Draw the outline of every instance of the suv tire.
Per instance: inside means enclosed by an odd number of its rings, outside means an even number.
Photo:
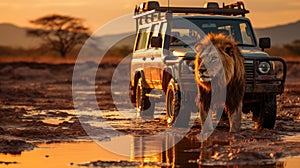
[[[150,102],[149,96],[148,98],[146,95],[148,93],[146,88],[144,87],[144,83],[142,77],[140,77],[137,82],[135,93],[136,93],[135,96],[136,96],[135,105],[137,110],[140,114],[142,116],[152,116],[154,115],[154,111],[155,107],[154,101],[152,101]]]
[[[189,124],[190,119],[191,111],[183,107],[185,106],[182,106],[181,108],[181,95],[180,90],[177,83],[176,83],[174,79],[171,79],[168,85],[166,93],[166,115],[167,125],[171,127],[187,127]]]
[[[275,125],[276,117],[277,104],[276,103],[276,95],[266,95],[264,99],[259,105],[257,110],[253,113],[253,117],[255,129],[261,129],[265,128],[269,129],[273,129]]]

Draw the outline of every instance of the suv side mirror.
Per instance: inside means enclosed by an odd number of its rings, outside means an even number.
[[[259,38],[259,46],[262,50],[263,51],[265,50],[263,49],[270,48],[271,48],[271,39],[269,37],[265,37],[263,38]]]
[[[160,37],[151,37],[150,43],[151,45],[151,47],[157,48],[161,48],[162,46],[162,38]]]

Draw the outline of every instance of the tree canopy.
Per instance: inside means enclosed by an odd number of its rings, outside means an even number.
[[[59,53],[64,58],[76,45],[83,44],[89,37],[89,28],[84,25],[82,19],[70,16],[54,14],[53,15],[49,15],[38,18],[29,22],[39,27],[36,29],[31,29],[27,31],[28,35],[41,37],[45,41],[46,45],[50,45],[51,48]]]

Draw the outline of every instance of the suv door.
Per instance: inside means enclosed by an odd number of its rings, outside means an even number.
[[[162,52],[162,45],[159,47],[152,47],[150,43],[149,48],[150,52],[151,51],[151,59],[149,63],[150,63],[151,69],[151,77],[154,88],[158,89],[162,89],[161,84],[162,84],[161,80],[161,72],[163,64],[162,57],[161,58]],[[161,29],[161,24],[159,23],[153,25],[152,30],[151,38],[154,37],[158,38],[162,38],[162,35],[160,31]]]
[[[134,73],[139,70],[142,70],[144,73],[145,80],[146,84],[146,86],[152,88],[153,86],[151,78],[151,73],[149,63],[151,57],[151,53],[148,48],[149,44],[150,32],[150,27],[147,27],[139,29],[138,35],[137,37],[134,51],[133,56],[132,65],[131,63],[132,69],[132,73]]]

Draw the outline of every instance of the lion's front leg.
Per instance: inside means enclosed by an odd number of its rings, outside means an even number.
[[[205,109],[201,103],[200,103],[199,107],[199,111],[201,122],[201,129],[205,132],[209,132],[213,130],[212,114],[210,113],[208,112],[210,111],[205,110]]]
[[[229,118],[230,128],[230,132],[239,132],[240,130],[241,125],[242,113],[242,103],[241,101],[237,109],[234,111],[230,113],[231,112],[228,112]]]

